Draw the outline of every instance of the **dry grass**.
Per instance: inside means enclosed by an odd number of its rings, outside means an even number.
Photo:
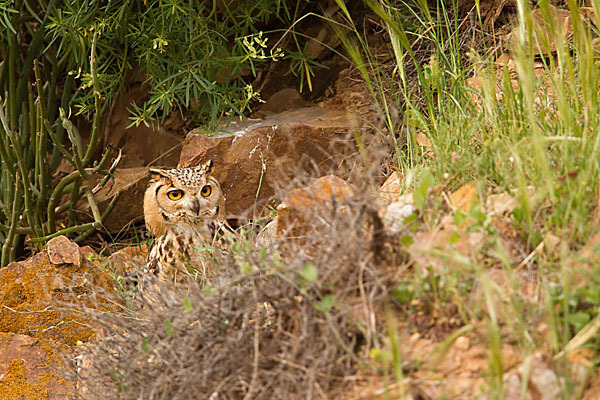
[[[394,279],[393,270],[385,267],[395,254],[391,245],[386,245],[371,177],[363,176],[350,195],[341,198],[315,197],[303,211],[302,218],[268,245],[254,233],[242,230],[226,239],[225,251],[213,251],[208,261],[217,264],[219,275],[213,282],[203,285],[191,279],[174,285],[161,283],[147,276],[139,286],[145,288],[132,299],[126,291],[114,304],[124,304],[123,309],[103,314],[86,309],[103,328],[98,341],[82,348],[86,366],[68,379],[81,382],[80,397],[87,399],[190,399],[194,398],[245,399],[297,399],[338,397],[357,379],[356,374],[368,367],[364,364],[373,345],[380,345],[386,329],[381,317],[384,303],[390,301],[388,290]]]

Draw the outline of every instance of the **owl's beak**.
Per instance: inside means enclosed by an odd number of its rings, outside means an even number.
[[[194,199],[192,203],[191,208],[195,215],[198,215],[200,207],[199,202],[197,199]]]

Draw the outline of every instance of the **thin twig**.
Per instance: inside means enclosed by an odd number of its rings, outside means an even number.
[[[119,149],[119,152],[108,171],[104,178],[92,189],[92,193],[95,194],[103,188],[112,176],[117,167],[121,160],[122,156],[122,151],[123,150]]]
[[[254,322],[254,342],[253,369],[251,381],[248,391],[245,396],[243,400],[250,400],[255,390],[255,387],[257,383],[258,377],[259,358],[260,354],[259,349],[259,320],[257,317]],[[257,296],[256,288],[253,292],[255,298],[255,302],[259,303]]]

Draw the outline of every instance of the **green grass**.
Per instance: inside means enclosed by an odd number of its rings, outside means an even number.
[[[599,218],[600,122],[598,98],[599,60],[591,40],[598,35],[592,22],[586,23],[576,2],[568,1],[573,23],[572,37],[568,38],[552,20],[548,1],[539,2],[540,13],[549,22],[547,31],[557,47],[556,53],[543,59],[536,58],[536,50],[549,46],[544,35],[536,34],[528,1],[517,0],[522,36],[513,38],[509,53],[514,62],[516,89],[511,83],[508,69],[496,65],[488,48],[466,48],[463,44],[475,31],[465,34],[456,10],[443,1],[430,8],[425,1],[409,3],[384,0],[366,2],[383,20],[393,48],[395,62],[394,75],[386,74],[370,52],[368,43],[346,12],[345,28],[337,27],[343,43],[364,79],[387,122],[388,131],[383,135],[398,134],[395,127],[404,126],[409,132],[407,143],[396,148],[396,165],[404,176],[414,176],[413,189],[416,196],[426,180],[429,196],[420,211],[420,221],[430,229],[439,225],[442,217],[453,211],[440,208],[443,191],[451,192],[470,182],[474,182],[481,202],[494,193],[508,192],[519,201],[510,218],[517,245],[533,257],[526,266],[542,285],[540,301],[529,310],[516,285],[508,294],[485,278],[489,267],[503,268],[510,275],[518,264],[510,260],[501,234],[485,216],[470,215],[470,229],[482,229],[486,236],[485,246],[456,262],[451,254],[441,255],[441,270],[407,276],[401,299],[418,297],[430,310],[454,304],[463,311],[464,324],[474,319],[487,321],[489,362],[488,381],[491,398],[504,398],[502,354],[502,344],[516,340],[523,355],[532,354],[535,350],[551,348],[550,356],[558,355],[554,370],[565,382],[561,387],[562,399],[578,398],[582,392],[567,373],[569,361],[561,352],[578,332],[587,329],[597,332],[594,321],[600,304],[597,252],[592,251],[588,261],[590,267],[583,273],[579,252],[597,231]],[[482,281],[485,307],[464,308],[474,300],[474,292],[460,287]],[[423,133],[431,142],[430,157],[415,142],[416,133]],[[543,240],[548,248],[549,237],[558,239],[557,251],[534,251]],[[579,345],[598,351],[598,336],[591,334]],[[550,326],[551,336],[541,338],[533,332],[542,321]],[[415,64],[417,89],[410,88],[406,65]],[[428,59],[418,59],[414,51],[415,46],[429,50]],[[480,79],[481,87],[469,87],[468,79],[476,74]],[[391,108],[399,109],[403,120],[393,120]],[[525,315],[532,313],[541,319],[534,325]],[[503,298],[499,310],[489,306]],[[534,65],[543,73],[541,79],[534,74]],[[432,283],[432,275],[438,279],[437,289]],[[451,244],[439,243],[444,249],[452,248]],[[387,87],[397,96],[384,94]],[[390,342],[394,342],[395,333],[390,332]],[[600,10],[598,2],[594,1],[594,10]],[[446,282],[441,292],[439,282]]]
[[[510,346],[518,354],[521,371],[521,397],[526,399],[527,381],[539,366],[533,357],[541,352],[556,375],[562,399],[582,398],[586,384],[571,375],[569,353],[574,349],[591,350],[589,374],[592,379],[598,365],[600,288],[598,246],[590,243],[599,223],[600,123],[597,94],[600,71],[592,42],[596,28],[583,22],[576,2],[568,2],[574,24],[572,36],[567,39],[552,22],[549,1],[539,1],[540,12],[550,21],[547,28],[557,48],[556,54],[540,59],[535,52],[549,44],[536,41],[531,10],[525,0],[517,0],[521,35],[515,35],[507,52],[513,61],[514,70],[495,64],[495,53],[484,45],[479,33],[483,23],[475,17],[475,28],[466,30],[457,8],[442,0],[434,8],[427,0],[366,2],[382,20],[391,44],[391,69],[370,51],[370,44],[343,1],[336,0],[344,20],[332,15],[324,16],[336,31],[386,123],[378,134],[395,139],[393,165],[408,182],[405,190],[413,194],[416,212],[411,218],[411,233],[388,243],[390,255],[372,254],[373,246],[362,236],[377,211],[367,190],[344,206],[354,212],[333,215],[321,226],[318,221],[324,216],[315,212],[315,230],[307,230],[311,246],[260,247],[251,228],[227,237],[226,251],[211,251],[220,272],[237,279],[191,292],[181,301],[186,313],[196,310],[199,316],[182,321],[180,305],[166,304],[156,313],[148,307],[138,308],[145,326],[131,324],[114,314],[115,325],[131,332],[112,344],[125,357],[115,361],[112,350],[94,360],[99,372],[105,374],[102,365],[133,373],[122,380],[138,390],[165,371],[136,370],[131,356],[140,354],[137,334],[144,333],[141,350],[162,349],[165,359],[211,360],[201,373],[215,376],[206,386],[245,368],[228,388],[219,386],[214,390],[240,394],[238,382],[263,381],[273,397],[284,398],[293,394],[307,398],[315,395],[303,372],[330,383],[344,373],[355,378],[380,376],[378,392],[384,398],[408,398],[413,383],[426,380],[415,372],[434,371],[447,358],[459,336],[484,349],[483,391],[492,399],[504,399],[509,389],[504,378],[516,368],[503,357]],[[467,185],[477,190],[472,203],[461,209],[451,205],[450,194]],[[503,193],[503,202],[517,200],[505,215],[492,215],[485,201]],[[431,341],[424,351],[406,355],[414,334]],[[293,72],[304,75],[303,84],[310,85],[310,61],[298,61]],[[183,340],[169,340],[181,330],[185,339],[196,335],[201,339],[188,349]],[[432,145],[425,147],[417,143],[417,134],[426,136]],[[434,247],[419,246],[426,238],[434,236]],[[240,339],[224,344],[227,332]],[[369,158],[366,147],[359,148],[366,164]],[[441,377],[443,385],[451,386],[453,377]],[[191,373],[189,384],[203,384]],[[329,356],[329,362],[319,365],[319,359]],[[472,77],[479,77],[479,85],[472,85]],[[279,370],[272,382],[271,368]],[[291,343],[303,351],[290,351]],[[351,231],[362,235],[339,235]],[[252,395],[253,382],[245,394]],[[330,370],[338,362],[341,369]]]

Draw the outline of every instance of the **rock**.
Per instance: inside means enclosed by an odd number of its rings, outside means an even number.
[[[120,191],[121,193],[120,198],[109,215],[104,223],[104,228],[110,232],[119,232],[130,223],[136,221],[143,219],[143,199],[149,177],[148,172],[148,168],[143,167],[137,168],[120,168],[116,170],[104,187],[95,194],[95,198],[99,207],[101,214]],[[88,222],[93,221],[91,213],[86,200],[82,199],[78,205],[79,210],[85,210],[83,221]],[[94,188],[100,180],[96,179],[93,181],[86,181],[84,184],[90,187]]]
[[[591,361],[595,358],[595,353],[594,349],[588,348],[577,348],[567,353],[567,358],[569,362],[570,375],[574,384],[580,387],[585,387],[590,379],[590,372],[594,367],[594,362]]]
[[[276,239],[277,225],[278,221],[276,217],[266,225],[258,234],[256,238],[256,244],[257,248],[266,248],[271,246],[275,243]]]
[[[486,214],[491,215],[506,215],[512,212],[517,207],[520,205],[518,189],[513,189],[513,196],[507,192],[502,192],[497,194],[489,195],[486,200],[485,207]],[[525,187],[526,197],[531,199],[535,199],[536,188],[532,186]]]
[[[510,98],[511,94],[505,91],[507,87],[504,81],[505,77],[504,67],[508,70],[509,85],[512,87],[512,92],[517,93],[521,84],[519,78],[515,61],[507,54],[502,54],[492,65],[492,69],[485,68],[478,72],[472,77],[467,80],[468,86],[475,91],[470,94],[473,102],[480,111],[484,108],[484,100],[487,95],[494,94],[497,101],[503,101],[506,97]],[[537,89],[534,101],[536,105],[550,105],[554,100],[554,91],[553,81],[548,70],[543,62],[539,61],[535,61],[533,67],[537,85]],[[488,90],[484,90],[484,88],[490,89],[488,94]]]
[[[505,389],[504,398],[508,400],[527,399],[551,400],[560,398],[563,392],[561,388],[564,384],[554,371],[550,363],[547,358],[542,352],[538,351],[527,357],[521,363],[514,363],[519,357],[516,353],[510,357],[512,362],[508,363],[504,362],[505,345],[503,348],[503,367],[508,371],[504,374],[503,379]],[[522,393],[523,385],[523,380],[528,380],[525,393]],[[492,398],[483,395],[482,400]]]
[[[406,218],[415,213],[416,209],[413,203],[412,194],[409,195],[401,196],[398,200],[388,204],[379,211],[381,219],[383,223],[387,236],[395,236],[405,231],[407,227],[405,223]]]
[[[460,227],[456,226],[451,215],[447,215],[442,218],[438,227],[424,229],[420,230],[415,233],[413,242],[408,246],[407,251],[418,267],[422,268],[431,267],[437,273],[445,273],[447,268],[463,268],[463,265],[457,260],[470,257],[478,251],[484,243],[485,235],[482,228],[471,232],[468,228],[469,223],[465,223]],[[451,253],[455,257],[448,257]]]
[[[310,258],[316,257],[324,251],[331,252],[335,248],[342,248],[350,243],[370,243],[372,234],[362,219],[357,219],[350,208],[349,201],[353,193],[353,187],[337,176],[329,175],[315,180],[311,185],[291,190],[277,208],[277,222],[270,232],[275,229],[275,243],[282,256],[302,252]]]
[[[505,394],[504,399],[509,400],[533,400],[532,392],[526,391],[524,399],[523,398],[522,393],[523,384],[519,375],[514,373],[512,374],[507,374],[503,377],[503,381]]]
[[[294,239],[301,242],[303,238],[313,235],[320,225],[326,224],[327,218],[317,218],[317,216],[326,216],[342,201],[352,195],[352,187],[341,178],[331,175],[317,179],[313,184],[290,191],[283,201],[277,208],[278,213],[277,217],[276,236],[278,240],[287,239]]]
[[[471,182],[463,185],[449,196],[449,200],[452,207],[462,210],[464,213],[468,213],[473,203],[477,203],[477,190],[475,186],[475,182]]]
[[[510,312],[512,306],[510,300],[518,297],[521,301],[520,310],[524,317],[535,314],[536,306],[540,300],[537,284],[531,273],[525,269],[517,270],[508,270],[500,268],[489,268],[479,274],[473,288],[472,296],[473,308],[481,301],[481,307],[482,311],[496,319],[499,324],[509,323],[514,317]]]
[[[113,281],[99,262],[95,260],[96,254],[88,247],[80,248],[63,236],[49,241],[45,250],[22,262],[15,262],[0,270],[0,357],[0,399],[72,399],[71,382],[67,382],[59,371],[64,371],[63,359],[70,359],[72,347],[81,342],[89,341],[94,335],[90,319],[87,314],[77,310],[78,306],[68,306],[82,301],[88,308],[107,307],[111,304],[105,296],[114,296]]]
[[[81,262],[79,266],[73,263],[59,265],[52,262],[47,251],[43,251],[22,262],[15,262],[0,270],[0,311],[0,332],[30,335],[36,339],[50,341],[55,344],[75,345],[79,341],[89,340],[95,333],[86,323],[86,319],[82,314],[64,306],[64,303],[72,303],[77,300],[84,301],[89,298],[88,307],[100,306],[102,293],[112,293],[113,281],[99,262],[90,260],[97,255],[87,246],[79,249],[81,256]],[[72,247],[70,242],[62,245],[71,251]],[[62,251],[56,253],[65,259]]]
[[[223,132],[216,134],[206,134],[199,130],[195,130],[189,133],[184,143],[178,166],[185,167],[197,165],[208,159],[212,159],[215,165],[214,176],[220,181],[226,200],[226,209],[229,216],[248,215],[256,211],[260,212],[270,199],[295,176],[318,173],[323,174],[335,169],[338,162],[354,148],[353,139],[348,139],[349,123],[345,113],[316,107],[298,109],[284,112],[270,117],[263,121],[250,120],[232,124]]]
[[[275,93],[271,96],[254,116],[257,117],[263,118],[273,114],[281,113],[291,109],[306,107],[307,102],[303,99],[295,88],[285,88]]]
[[[432,148],[432,144],[430,139],[422,132],[417,132],[415,136],[416,143],[420,146],[427,150],[431,150]]]
[[[539,400],[550,400],[560,398],[562,384],[559,381],[559,379],[544,354],[539,351],[528,357],[528,360],[524,361],[522,365],[517,368],[522,377],[529,376],[530,382],[530,389],[539,395]]]
[[[600,398],[600,369],[596,367],[592,372],[592,381],[584,392],[582,396],[582,400],[595,400]]]
[[[133,272],[136,268],[140,268],[145,264],[148,251],[148,247],[145,243],[138,246],[130,246],[116,252],[111,255],[108,260],[109,269],[117,275],[123,276],[128,273]]]
[[[312,60],[322,60],[331,53],[333,49],[340,45],[340,37],[330,25],[331,24],[319,22],[310,26],[305,33],[307,37],[312,39],[307,44],[303,54],[310,55]]]
[[[56,399],[70,399],[72,394],[64,379],[54,374],[53,368],[58,368],[61,360],[56,358],[52,348],[43,345],[36,339],[30,336],[10,333],[0,333],[0,399],[25,399],[29,400]]]
[[[558,31],[563,36],[565,41],[569,41],[573,34],[573,30],[571,14],[569,10],[559,8],[549,5],[551,24],[546,21],[540,9],[532,10],[532,21],[533,35],[532,35],[534,55],[548,55],[557,51],[557,46],[554,40],[553,32]],[[511,35],[512,42],[516,43],[520,40],[521,32],[519,27],[515,27]],[[524,34],[526,43],[528,39],[528,34]]]
[[[458,350],[463,351],[467,351],[470,346],[470,339],[466,336],[459,336],[456,340],[454,344],[454,345]]]
[[[402,194],[403,190],[403,176],[398,172],[393,172],[386,180],[379,190],[379,201],[380,207],[378,212],[384,226],[387,236],[396,236],[406,230],[405,219],[415,212],[414,202],[412,193]]]
[[[396,200],[401,196],[403,185],[403,179],[402,174],[398,172],[395,172],[388,176],[388,177],[379,190],[379,197],[382,203],[386,204]]]
[[[124,157],[119,166],[123,168],[141,167],[151,165],[159,165],[167,167],[175,167],[178,157],[177,151],[183,140],[182,134],[185,133],[184,121],[178,112],[173,112],[160,127],[147,126],[143,123],[136,126],[131,124],[129,107],[132,101],[136,101],[139,105],[140,99],[148,98],[148,88],[138,82],[129,82],[121,101],[117,102],[110,115],[107,130],[108,134],[104,143],[109,143],[123,151]]]
[[[73,264],[80,268],[81,264],[81,252],[78,245],[76,243],[72,242],[65,236],[62,235],[49,240],[46,246],[46,252],[51,263],[56,265],[65,264]]]

